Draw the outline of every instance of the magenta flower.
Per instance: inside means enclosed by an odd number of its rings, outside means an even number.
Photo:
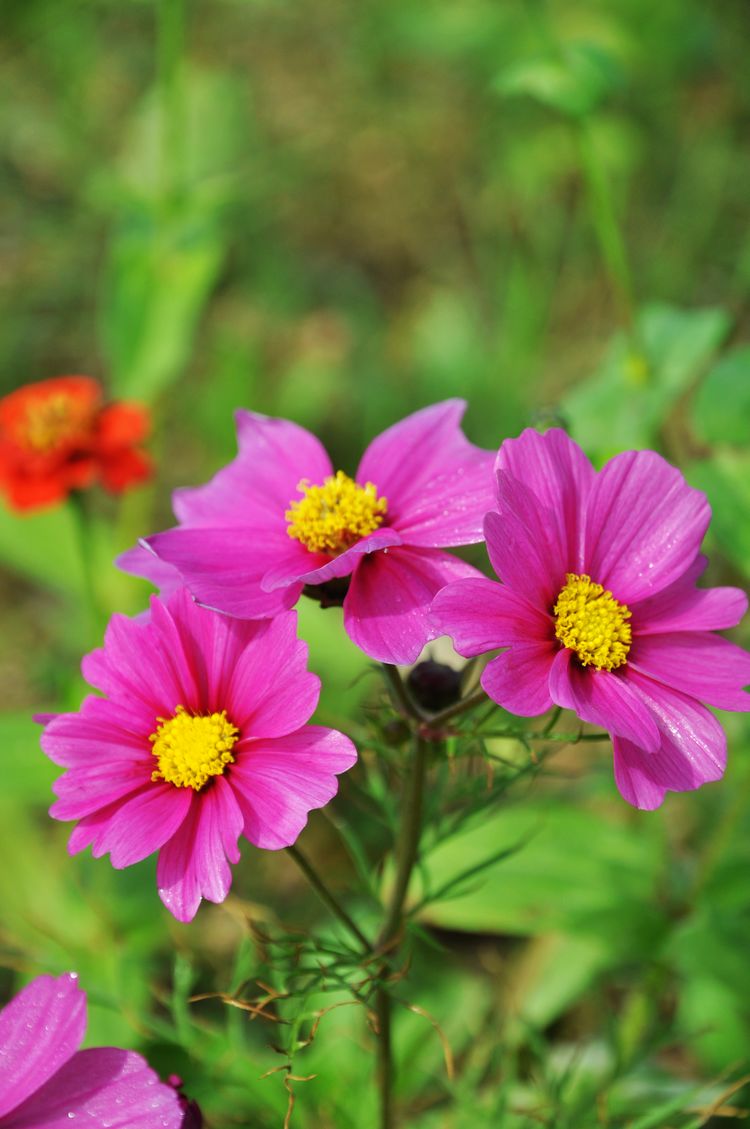
[[[41,742],[46,754],[68,770],[54,783],[58,799],[49,811],[55,819],[79,821],[69,840],[72,855],[91,844],[95,858],[109,852],[113,867],[124,868],[159,850],[157,882],[161,900],[179,921],[190,921],[203,898],[221,903],[231,884],[230,864],[239,861],[238,839],[243,836],[261,849],[280,849],[293,843],[306,823],[309,810],[324,806],[337,791],[336,775],[352,766],[357,754],[349,738],[333,730],[305,724],[318,703],[320,681],[306,669],[307,646],[296,637],[296,614],[287,612],[270,621],[248,622],[227,618],[196,605],[184,588],[164,602],[152,597],[150,618],[144,622],[116,614],[107,628],[104,647],[84,657],[82,669],[87,680],[107,697],[88,696],[79,713],[60,714],[47,723]]]
[[[80,1122],[97,1129],[180,1129],[185,1116],[174,1088],[162,1083],[139,1054],[114,1048],[78,1049],[86,1029],[86,996],[79,988],[74,973],[56,977],[41,975],[24,988],[0,1013],[0,1129],[60,1129]]]
[[[387,662],[411,663],[436,632],[428,611],[432,598],[448,581],[479,574],[468,565],[440,549],[482,541],[483,514],[493,505],[492,454],[469,443],[460,430],[464,401],[452,400],[416,412],[377,437],[366,450],[353,480],[334,468],[316,437],[294,423],[245,411],[237,412],[239,455],[202,488],[176,490],[173,504],[180,526],[146,539],[156,556],[176,567],[198,602],[236,617],[252,619],[272,616],[293,605],[307,585],[329,602],[343,597],[344,626],[352,639],[368,656]]]
[[[750,697],[743,689],[750,681],[750,654],[712,632],[737,624],[747,608],[746,594],[735,588],[697,589],[696,582],[707,562],[698,552],[711,515],[705,496],[687,485],[680,473],[652,451],[626,452],[615,457],[597,474],[580,448],[558,429],[542,435],[527,429],[519,439],[504,441],[497,458],[497,511],[486,516],[485,529],[489,557],[503,584],[480,578],[448,585],[438,596],[432,609],[443,631],[452,636],[459,653],[469,657],[497,648],[509,648],[487,665],[481,682],[489,697],[522,717],[542,714],[554,704],[574,710],[582,720],[607,729],[613,737],[615,780],[624,799],[642,809],[656,809],[667,791],[686,791],[722,777],[727,745],[722,728],[703,703],[729,710],[750,710]]]

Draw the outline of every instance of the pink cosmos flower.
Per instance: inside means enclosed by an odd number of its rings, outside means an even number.
[[[466,404],[454,399],[416,412],[378,436],[365,451],[354,479],[334,469],[320,441],[297,424],[244,411],[237,412],[239,455],[202,488],[176,490],[173,504],[180,526],[147,539],[146,544],[163,561],[176,567],[198,602],[236,617],[252,619],[271,616],[294,605],[306,585],[328,602],[343,601],[344,625],[352,640],[370,657],[390,663],[412,663],[435,630],[428,611],[432,598],[449,581],[479,573],[441,548],[481,542],[483,514],[493,506],[492,454],[469,444],[459,427]],[[131,557],[129,569],[148,576]]]
[[[337,791],[336,775],[352,766],[357,754],[349,738],[334,730],[305,724],[317,705],[321,681],[306,669],[307,646],[296,637],[296,615],[289,611],[270,621],[247,622],[225,617],[196,605],[184,588],[164,602],[154,597],[147,622],[114,615],[107,629],[104,647],[83,658],[85,679],[107,697],[89,696],[78,713],[61,714],[47,722],[41,744],[48,757],[68,770],[55,782],[56,801],[49,812],[57,820],[78,820],[68,844],[72,855],[91,844],[95,858],[109,852],[113,867],[124,868],[159,850],[157,881],[160,898],[178,920],[190,921],[203,897],[221,903],[231,884],[230,864],[239,861],[238,839],[242,836],[260,848],[280,849],[293,843],[306,823],[309,810],[325,805]]]
[[[114,1048],[78,1049],[86,1029],[86,996],[79,988],[74,973],[56,977],[41,975],[24,988],[0,1013],[0,1129],[59,1129],[82,1122],[94,1129],[180,1129],[185,1116],[174,1088],[162,1083],[139,1054]]]
[[[509,648],[487,665],[481,682],[489,697],[522,717],[542,714],[554,704],[574,710],[582,720],[605,728],[613,736],[615,781],[625,800],[649,811],[660,805],[667,790],[686,791],[722,777],[727,745],[722,728],[703,703],[727,710],[750,710],[750,696],[742,688],[750,682],[750,654],[712,632],[737,624],[748,606],[745,594],[736,588],[697,589],[696,582],[707,562],[698,552],[711,515],[705,496],[687,485],[679,472],[653,451],[631,451],[616,456],[597,474],[579,447],[560,429],[541,435],[528,429],[517,439],[504,441],[497,458],[497,511],[486,515],[485,530],[489,557],[503,584],[481,578],[449,584],[437,597],[432,609],[442,630],[453,637],[458,652],[469,657],[500,647]]]

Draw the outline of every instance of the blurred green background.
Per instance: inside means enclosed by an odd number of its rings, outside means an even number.
[[[123,500],[97,499],[93,548],[101,606],[136,612],[148,589],[111,568],[115,553],[170,522],[170,489],[203,481],[235,452],[231,411],[240,406],[293,418],[319,433],[343,469],[352,470],[367,439],[414,408],[451,395],[467,398],[466,433],[489,448],[528,425],[563,422],[597,462],[626,447],[654,446],[679,466],[713,503],[709,582],[747,585],[750,561],[750,251],[750,8],[745,0],[549,0],[4,0],[0,49],[0,392],[60,373],[84,372],[103,379],[112,397],[146,400],[154,411],[155,482]],[[447,1079],[439,1039],[424,1016],[403,1008],[397,1034],[410,1066],[399,1082],[406,1124],[428,1128],[738,1125],[750,1105],[733,1087],[750,1067],[749,727],[728,717],[731,765],[726,782],[667,802],[658,814],[631,812],[615,794],[607,745],[563,750],[535,782],[426,848],[425,873],[448,878],[465,861],[544,829],[462,894],[427,906],[404,999],[428,1010],[450,1041],[457,1067]],[[247,921],[325,926],[287,859],[246,850],[227,906],[203,909],[193,927],[178,926],[157,902],[151,863],[123,872],[64,852],[67,831],[45,817],[54,770],[39,753],[31,711],[78,706],[78,658],[99,636],[84,609],[83,576],[70,513],[63,510],[22,519],[0,511],[1,820],[0,937],[5,995],[27,974],[76,967],[92,998],[91,1040],[144,1047],[158,1066],[184,1074],[213,1126],[280,1127],[287,1105],[283,1071],[261,1081],[262,1072],[290,1063],[300,1076],[293,1127],[374,1126],[367,1027],[359,1007],[326,1014],[311,1046],[288,1058],[331,999],[253,943]],[[359,705],[383,698],[379,682],[343,635],[337,613],[305,606],[301,618],[325,690],[319,718],[354,733],[369,767],[344,784],[337,821],[371,788],[376,732]],[[255,977],[296,991],[280,1031],[217,1002],[185,1003],[191,992],[234,992]],[[304,841],[345,893],[357,880],[326,815],[314,818]],[[398,765],[383,770],[381,804],[355,846],[374,869],[387,850],[388,794],[398,789]]]

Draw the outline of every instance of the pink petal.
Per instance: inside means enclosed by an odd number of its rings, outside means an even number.
[[[214,779],[197,797],[190,814],[178,831],[160,850],[157,872],[157,884],[161,901],[178,920],[188,922],[194,917],[203,897],[218,904],[225,899],[231,884],[231,871],[228,863],[238,863],[240,856],[237,841],[243,829],[243,817],[228,779],[222,776]],[[228,770],[234,775],[237,764]]]
[[[632,742],[615,738],[614,743],[616,784],[624,799],[635,806],[647,810],[652,810],[660,805],[666,791],[688,791],[722,777],[726,760],[726,737],[718,721],[707,709],[693,699],[674,690],[668,689],[633,671],[631,677],[655,717],[660,731],[661,743],[658,751],[647,753]]]
[[[160,558],[177,568],[191,592],[201,604],[240,618],[254,618],[269,617],[289,608],[295,603],[302,589],[302,583],[272,592],[263,591],[261,582],[270,569],[299,556],[282,523],[276,531],[261,527],[237,528],[175,528],[148,538],[144,543]]]
[[[157,557],[150,549],[142,544],[138,544],[117,557],[115,563],[118,568],[127,573],[150,581],[159,591],[162,598],[167,598],[173,591],[182,586],[183,582],[178,570],[173,566]]]
[[[222,699],[234,724],[240,728],[243,736],[260,737],[279,737],[298,728],[307,721],[316,708],[320,692],[320,678],[307,670],[308,647],[296,634],[296,613],[288,613],[257,626],[255,638],[248,641],[230,673]]]
[[[432,614],[441,633],[451,636],[457,651],[465,657],[476,656],[512,643],[542,642],[555,637],[551,619],[524,598],[506,586],[484,578],[460,580],[448,585],[439,592],[432,604]]]
[[[231,687],[238,664],[243,662],[246,650],[255,655],[259,650],[265,655],[276,643],[269,641],[269,620],[245,621],[221,615],[195,604],[184,591],[171,599],[166,609],[160,607],[155,609],[155,623],[165,626],[159,643],[162,647],[184,657],[187,667],[181,679],[184,683],[190,679],[194,688],[188,704],[181,699],[177,702],[202,713],[225,709],[236,715],[230,719],[238,726],[247,712],[245,705],[232,701]],[[296,615],[290,611],[277,616],[276,630],[287,651],[296,639]]]
[[[699,589],[694,585],[707,566],[707,559],[699,554],[689,569],[678,579],[656,595],[635,603],[632,608],[632,624],[634,636],[679,631],[719,630],[732,627],[739,623],[748,608],[747,595],[740,589],[728,587],[705,589]]]
[[[430,613],[430,607],[437,592],[452,580],[479,575],[477,571],[457,558],[437,550],[400,547],[363,558],[354,574],[344,604],[344,625],[349,636],[370,658],[389,663],[410,663],[415,661],[425,644],[441,632]]]
[[[496,469],[524,483],[534,494],[554,525],[556,539],[562,548],[568,570],[576,572],[583,572],[583,545],[586,505],[595,477],[593,467],[579,446],[561,429],[553,429],[543,434],[527,428],[518,438],[504,441],[497,456]]]
[[[619,601],[629,604],[665,589],[686,572],[695,559],[710,518],[710,510],[704,495],[688,486],[680,472],[652,451],[628,451],[613,458],[597,476],[589,500],[586,530],[585,570],[595,581],[611,591]]]
[[[390,528],[382,528],[375,531],[335,557],[329,558],[323,554],[311,553],[301,548],[306,557],[304,571],[299,571],[299,562],[295,562],[293,571],[288,563],[280,562],[278,566],[272,568],[263,576],[262,585],[265,590],[274,590],[294,582],[317,585],[332,579],[349,575],[357,565],[362,556],[401,544],[402,540],[399,534]]]
[[[295,733],[273,740],[265,739],[250,743],[232,768],[231,783],[244,817],[244,836],[257,846],[267,849],[280,849],[293,843],[304,827],[310,810],[322,807],[336,794],[338,787],[337,775],[351,767],[356,760],[356,748],[346,736],[336,731],[316,726],[306,726]]]
[[[330,459],[317,438],[303,428],[287,420],[266,417],[256,413],[241,410],[236,413],[239,450],[237,457],[204,486],[177,490],[173,497],[174,512],[181,523],[193,527],[209,527],[275,531],[286,536],[285,513],[292,499],[297,496],[299,481],[306,479],[317,485],[333,473]]]
[[[150,783],[148,787],[121,802],[117,802],[81,819],[71,835],[69,842],[69,853],[75,853],[91,844],[93,857],[98,858],[109,851],[113,867],[120,869],[142,860],[159,849],[177,830],[187,816],[194,794],[193,789],[178,787],[169,783]]]
[[[149,622],[140,622],[123,615],[113,615],[106,630],[104,647],[87,655],[82,662],[82,671],[87,681],[105,693],[111,702],[124,704],[140,718],[150,717],[145,736],[152,732],[155,720],[180,704],[191,710],[199,706],[199,695],[192,665],[186,656],[171,614],[164,603],[152,596]],[[169,599],[169,608],[178,612],[193,603],[186,589],[181,589]]]
[[[629,669],[626,676],[612,672],[581,667],[567,648],[557,654],[550,673],[550,693],[555,704],[574,711],[582,720],[606,729],[612,734],[630,739],[649,753],[659,748],[661,738],[655,721],[648,706],[632,682]]]
[[[623,799],[628,803],[642,810],[651,811],[661,806],[668,786],[659,782],[669,771],[669,758],[665,767],[664,758],[658,753],[646,753],[631,742],[623,738],[613,737],[614,771],[615,783]],[[679,780],[680,774],[678,770],[674,775]]]
[[[463,435],[459,425],[467,404],[457,398],[427,407],[405,418],[374,439],[363,456],[355,478],[361,485],[371,480],[388,503],[387,523],[399,532],[404,543],[424,547],[456,546],[481,541],[483,515],[494,506],[493,453],[474,446]]]
[[[510,649],[491,661],[482,673],[481,684],[487,694],[506,709],[521,716],[536,716],[547,711],[553,704],[549,688],[550,673],[554,659],[556,648],[553,643],[537,643],[515,643]]]
[[[114,802],[121,801],[150,782],[151,772],[156,765],[153,757],[141,764],[124,761],[111,760],[106,756],[107,750],[103,748],[104,759],[99,763],[94,763],[86,767],[78,767],[64,774],[53,785],[53,790],[59,798],[52,806],[49,813],[53,818],[60,820],[76,820],[93,813]]]
[[[538,608],[550,612],[570,569],[570,563],[558,538],[553,515],[544,509],[536,497],[522,482],[510,478],[503,472],[498,472],[499,513],[491,512],[486,515],[484,527],[488,553],[493,567],[502,581]]]
[[[181,1129],[183,1115],[177,1093],[172,1087],[162,1083],[139,1054],[114,1048],[97,1048],[78,1052],[40,1089],[2,1123],[4,1129],[66,1129],[81,1122],[93,1127],[105,1126],[109,1129]]]
[[[655,680],[720,709],[743,711],[750,711],[750,695],[743,689],[750,684],[750,653],[721,637],[705,632],[684,631],[679,633],[647,636],[635,639],[628,658],[628,665]]]
[[[152,730],[155,717],[154,713],[134,703],[131,715],[122,707],[101,698],[92,696],[85,699],[80,713],[60,714],[51,719],[40,738],[42,748],[47,756],[58,765],[87,768],[94,764],[113,762],[117,771],[124,771],[128,765],[143,766],[150,763],[150,747],[147,738]]]
[[[0,1117],[15,1109],[40,1087],[74,1054],[83,1038],[86,1027],[86,996],[80,989],[75,974],[66,974],[56,978],[45,975],[38,977],[19,992],[0,1012]]]

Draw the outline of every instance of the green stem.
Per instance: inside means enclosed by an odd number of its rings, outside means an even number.
[[[636,335],[632,280],[625,245],[616,215],[610,187],[593,139],[590,123],[586,118],[578,122],[576,127],[580,160],[590,199],[594,226],[602,257],[619,305],[623,321],[633,341],[634,348],[640,353]]]
[[[533,732],[507,729],[501,730],[477,730],[472,736],[484,738],[507,738],[528,741],[537,741],[558,742],[566,744],[577,744],[583,742],[594,742],[611,740],[609,733],[601,733],[585,734],[580,732],[576,733],[548,733],[544,731]]]
[[[286,850],[288,855],[293,859],[323,903],[342,923],[357,941],[364,952],[369,954],[372,950],[371,944],[358,927],[324,882],[306,856],[295,846],[288,846]]]
[[[393,1093],[394,1085],[394,1067],[393,1063],[391,998],[386,987],[379,987],[376,994],[375,1009],[377,1021],[377,1045],[376,1078],[378,1092],[380,1096],[380,1129],[395,1129]]]
[[[488,701],[487,694],[480,686],[470,694],[450,706],[435,714],[425,716],[424,720],[429,724],[430,728],[439,728],[448,721]]]
[[[487,696],[483,689],[479,687],[457,702],[436,713],[430,713],[424,710],[411,698],[396,666],[383,663],[383,668],[388,684],[394,706],[403,717],[431,730],[439,728],[453,718],[462,714],[487,701]]]
[[[421,831],[423,800],[428,751],[432,743],[417,735],[414,741],[414,755],[411,763],[402,813],[401,832],[396,854],[396,874],[385,921],[380,931],[377,944],[378,948],[388,947],[399,933],[402,922],[403,909],[413,868],[416,861]]]
[[[95,553],[92,524],[85,497],[81,491],[72,491],[69,496],[69,507],[73,517],[80,561],[85,601],[92,639],[97,635],[106,618],[100,604],[96,582]]]
[[[184,0],[157,0],[157,65],[162,127],[162,159],[161,174],[165,200],[171,201],[180,194],[184,180],[185,150],[184,121],[184,98],[182,68],[185,32]]]
[[[376,950],[385,955],[397,948],[404,922],[404,908],[413,871],[417,861],[421,836],[425,783],[429,751],[437,742],[437,733],[449,721],[487,701],[487,697],[481,686],[457,702],[434,714],[422,710],[409,694],[397,668],[390,664],[383,664],[393,702],[398,712],[410,722],[414,735],[414,751],[407,778],[401,816],[400,834],[395,851],[396,872],[384,922],[378,935]],[[379,969],[380,984],[376,991],[375,1004],[378,1031],[376,1080],[380,1099],[380,1129],[396,1129],[393,1092],[395,1075],[392,1045],[392,1001],[385,979],[388,969],[385,958]]]
[[[397,666],[383,662],[382,667],[388,684],[391,697],[394,706],[401,715],[407,718],[422,718],[422,712],[417,705],[411,698],[402,679]]]
[[[553,731],[562,712],[562,708],[559,706],[555,706],[547,723],[542,731],[542,735],[545,736],[549,735]]]
[[[402,812],[401,832],[396,851],[396,875],[384,922],[378,937],[377,948],[388,951],[398,939],[403,926],[403,911],[411,876],[417,859],[422,826],[423,799],[428,755],[431,742],[417,734],[414,739],[414,754],[411,762]],[[395,1126],[393,1095],[394,1071],[391,1036],[391,999],[387,988],[383,984],[376,992],[376,1011],[379,1033],[377,1048],[377,1081],[380,1098],[380,1129],[391,1129]],[[384,966],[379,972],[384,976],[386,970]]]

